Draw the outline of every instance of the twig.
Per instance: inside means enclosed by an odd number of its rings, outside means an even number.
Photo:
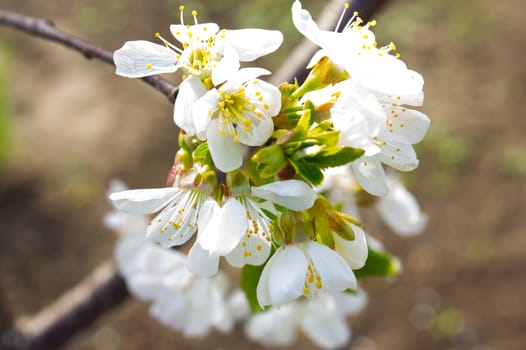
[[[6,25],[35,36],[59,43],[65,46],[81,53],[88,59],[96,59],[114,66],[113,53],[85,41],[73,35],[64,32],[56,28],[52,21],[44,19],[21,15],[13,12],[0,9],[0,24]],[[178,89],[178,87],[169,81],[157,75],[142,78],[142,80],[167,96],[170,101],[174,102]]]
[[[112,262],[106,262],[98,267],[86,278],[51,304],[32,317],[21,317],[15,321],[16,330],[23,335],[22,339],[18,338],[16,344],[4,344],[13,348],[33,350],[56,349],[65,344],[75,333],[88,326],[103,314],[113,309],[126,299],[128,293],[124,280],[118,275]]]
[[[112,263],[107,262],[100,266],[84,280],[53,303],[34,316],[20,318],[15,322],[16,330],[24,336],[26,340],[10,345],[20,349],[35,350],[56,349],[67,342],[71,337],[122,302],[129,295],[126,289],[124,280],[118,275]],[[113,65],[112,53],[59,30],[49,20],[25,16],[0,9],[0,23],[25,32],[31,35],[40,37],[57,42],[83,54],[88,59],[94,58]],[[314,46],[301,43],[294,52],[275,75],[274,82],[278,79],[282,81],[295,77],[302,81],[306,75],[305,66],[315,50]],[[356,10],[360,12],[362,19],[367,20],[388,0],[353,0],[349,14]],[[177,93],[177,86],[158,76],[151,76],[142,79],[147,83],[165,95],[173,102]],[[343,0],[333,0],[327,7],[322,16],[321,27],[329,27],[331,20],[334,24],[339,13],[336,7]],[[337,15],[331,16],[331,11]]]

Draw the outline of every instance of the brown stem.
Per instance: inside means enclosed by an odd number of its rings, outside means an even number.
[[[0,24],[11,27],[32,35],[56,42],[81,53],[88,59],[96,59],[114,66],[113,53],[104,49],[87,42],[75,36],[62,31],[56,28],[52,21],[45,19],[21,15],[13,12],[0,9]],[[169,81],[157,75],[142,78],[142,80],[164,94],[172,102],[174,102],[178,89],[178,87]]]

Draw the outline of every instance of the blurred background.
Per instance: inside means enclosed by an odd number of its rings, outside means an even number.
[[[401,259],[404,269],[394,280],[367,280],[360,284],[369,292],[369,305],[363,313],[349,320],[353,330],[352,350],[435,349],[501,350],[526,348],[525,272],[526,260],[526,67],[522,57],[526,49],[525,2],[520,0],[499,1],[481,0],[453,1],[392,0],[377,16],[376,34],[380,45],[394,41],[408,66],[424,75],[426,100],[422,109],[433,120],[427,137],[416,147],[422,163],[417,170],[403,177],[430,218],[426,233],[409,239],[393,235],[369,212],[363,217],[367,231],[383,241],[386,248]],[[34,314],[78,282],[103,261],[111,257],[116,237],[102,225],[102,217],[110,208],[104,196],[110,179],[121,178],[131,187],[155,187],[163,185],[177,145],[177,132],[172,120],[172,106],[164,96],[142,82],[116,76],[111,66],[85,58],[60,46],[0,26],[0,325],[7,328],[16,317]],[[58,27],[113,51],[127,40],[153,40],[156,30],[169,37],[168,25],[179,21],[180,0],[134,1],[1,0],[0,7],[25,14],[52,19]],[[147,315],[148,305],[131,299],[70,342],[68,349],[224,349],[261,348],[245,339],[239,328],[232,337],[214,333],[201,340],[188,340],[158,324]],[[226,28],[257,27],[282,30],[286,41],[277,52],[259,61],[259,65],[275,71],[301,38],[292,25],[290,14],[291,1],[191,1],[184,5],[199,12],[200,22],[213,21]],[[316,17],[326,1],[304,0],[303,4]],[[302,339],[301,348],[308,348],[311,343]]]

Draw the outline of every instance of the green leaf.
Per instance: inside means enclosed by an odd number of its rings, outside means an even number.
[[[263,311],[259,304],[257,300],[257,291],[256,293],[258,283],[265,264],[259,266],[245,265],[241,270],[240,280],[242,290],[243,290],[246,296],[252,313],[254,314]]]
[[[396,275],[400,269],[400,264],[399,260],[395,257],[391,256],[388,252],[380,250],[376,250],[368,246],[368,257],[365,266],[360,269],[354,271],[357,278],[374,277],[384,277]]]
[[[310,163],[302,159],[294,161],[291,160],[291,164],[299,175],[305,180],[315,186],[321,185],[323,178],[323,173],[318,166]]]
[[[364,152],[365,150],[348,147],[336,146],[334,147],[328,147],[323,149],[322,151],[315,155],[306,159],[309,162],[313,163],[317,165],[321,168],[325,168],[341,166],[347,164],[360,157]]]

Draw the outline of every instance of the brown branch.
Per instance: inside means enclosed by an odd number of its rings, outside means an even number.
[[[54,303],[46,307],[35,316],[19,318],[15,323],[17,331],[23,340],[18,337],[16,344],[2,344],[14,349],[42,350],[59,348],[81,330],[91,324],[105,313],[111,310],[124,300],[128,295],[124,281],[117,273],[112,263],[107,262],[101,265],[83,281],[62,296]],[[48,20],[25,16],[0,9],[0,23],[48,40],[54,41],[81,53],[88,59],[94,58],[113,65],[112,53],[59,30]],[[315,50],[313,46],[308,47],[301,43],[295,51],[283,65],[276,75],[281,81],[296,77],[300,80],[302,76],[307,76],[305,66]],[[355,10],[361,11],[361,17],[366,20],[389,0],[353,0],[351,4],[351,12]],[[151,76],[142,79],[147,83],[165,95],[173,102],[177,93],[177,86],[158,76]],[[323,26],[337,19],[327,15],[328,9],[323,17]],[[334,0],[328,5],[333,9],[335,4],[342,0]]]
[[[106,262],[99,266],[86,278],[51,304],[46,307],[37,314],[30,317],[20,317],[14,324],[19,337],[11,337],[17,341],[10,344],[3,344],[13,349],[41,350],[50,349],[57,349],[71,339],[72,335],[90,325],[103,314],[115,308],[129,296],[124,280],[118,275],[113,262]]]
[[[113,53],[85,41],[75,36],[57,29],[53,23],[46,19],[31,17],[0,9],[0,24],[11,27],[32,35],[56,42],[81,53],[88,59],[96,59],[114,66]],[[172,102],[174,102],[178,89],[178,87],[169,81],[157,75],[142,78],[142,80],[162,93]]]

